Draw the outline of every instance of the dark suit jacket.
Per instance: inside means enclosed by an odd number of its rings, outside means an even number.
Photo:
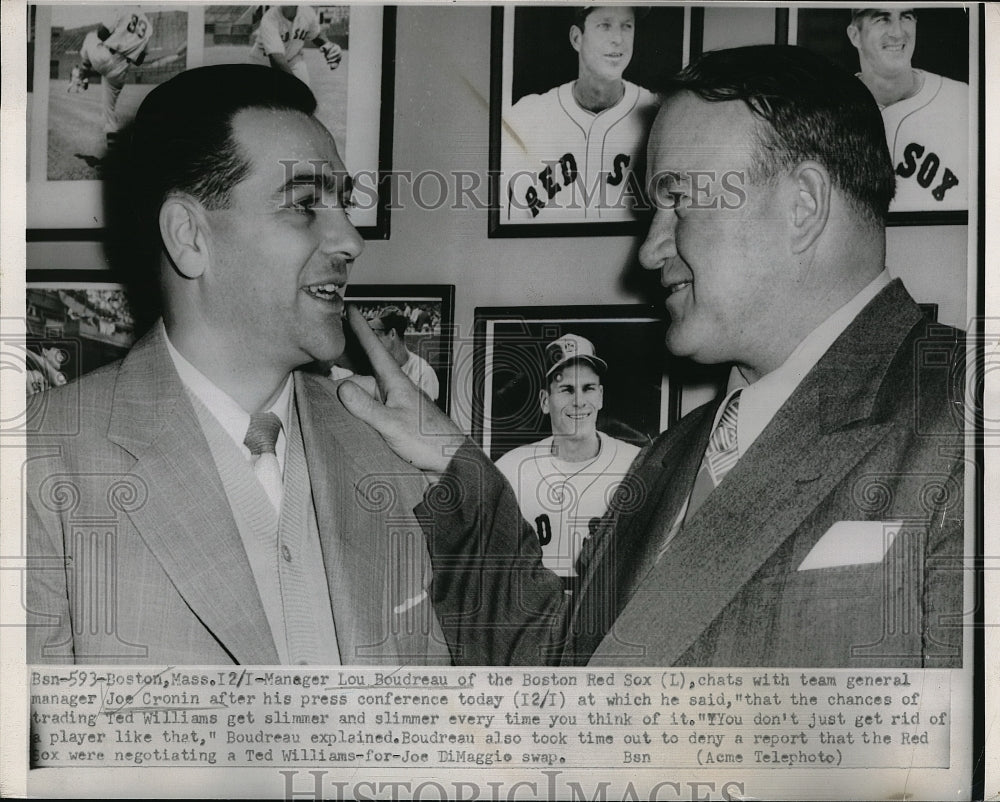
[[[434,600],[458,662],[492,664],[895,667],[960,665],[964,486],[962,387],[963,343],[955,329],[929,324],[898,280],[870,303],[824,355],[721,484],[687,522],[658,562],[656,552],[691,490],[720,400],[691,412],[638,457],[595,536],[593,553],[574,597],[565,596],[559,580],[540,566],[538,541],[520,520],[513,492],[476,448],[464,446],[418,512],[424,518],[435,569]],[[803,562],[815,547],[827,557],[814,569]]]
[[[275,664],[278,655],[235,520],[199,422],[170,359],[159,325],[121,361],[32,399],[26,483],[28,662],[199,664]],[[295,373],[295,394],[341,657],[344,664],[451,663],[449,654],[424,588],[431,578],[427,550],[412,512],[427,484],[421,475],[389,451],[379,436],[343,409],[328,378]]]

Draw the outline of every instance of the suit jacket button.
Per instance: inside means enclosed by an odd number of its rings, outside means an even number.
[[[292,555],[290,549],[285,545],[281,545],[281,552],[283,559],[287,562],[292,562]]]

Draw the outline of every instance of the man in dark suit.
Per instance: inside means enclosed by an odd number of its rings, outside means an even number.
[[[645,268],[660,271],[670,318],[666,345],[676,355],[733,366],[725,395],[689,414],[640,454],[602,521],[578,592],[568,598],[555,575],[541,567],[539,542],[519,519],[513,493],[479,451],[428,409],[418,430],[440,436],[415,440],[406,387],[382,360],[384,404],[349,386],[339,391],[349,409],[372,423],[408,461],[443,473],[421,508],[435,569],[434,600],[458,662],[495,664],[896,667],[961,665],[964,452],[962,394],[964,351],[959,331],[930,323],[902,286],[885,273],[885,225],[894,179],[877,106],[861,83],[807,50],[766,45],[708,53],[677,76],[649,136],[650,197],[656,211],[638,257]]]
[[[26,473],[28,662],[200,664],[270,664],[449,663],[449,654],[425,591],[431,571],[425,544],[411,512],[427,484],[423,476],[388,451],[380,437],[343,410],[330,380],[296,370],[314,360],[331,361],[344,349],[342,289],[364,242],[349,220],[350,182],[331,135],[315,117],[316,100],[308,88],[288,73],[250,65],[224,65],[190,70],[151,91],[137,111],[125,175],[141,237],[154,244],[164,314],[123,360],[37,398]]]

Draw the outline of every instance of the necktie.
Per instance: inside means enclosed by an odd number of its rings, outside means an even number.
[[[244,443],[251,453],[255,473],[276,511],[280,513],[282,493],[282,477],[275,450],[278,435],[281,429],[280,419],[272,412],[252,414]]]
[[[737,423],[740,393],[736,392],[730,399],[711,437],[693,487],[685,518],[686,521],[691,518],[713,489],[718,486],[738,460]]]

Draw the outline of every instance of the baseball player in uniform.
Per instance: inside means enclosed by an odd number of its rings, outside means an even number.
[[[127,74],[132,65],[142,65],[153,31],[153,25],[139,7],[129,10],[119,11],[109,25],[102,24],[85,36],[80,52],[84,71],[93,71],[102,75],[102,102],[104,129],[110,146],[121,125],[116,110],[119,97],[126,81]]]
[[[312,7],[304,5],[289,5],[285,6],[262,6],[263,11],[251,51],[251,62],[271,66],[291,73],[308,85],[310,80],[303,52],[304,44],[308,41],[319,47],[329,69],[334,70],[339,66],[342,59],[342,51],[339,46],[328,41],[322,34],[318,16]]]
[[[411,322],[397,306],[386,306],[369,325],[376,334],[383,345],[410,380],[415,384],[432,400],[436,401],[440,393],[439,381],[434,370],[427,361],[407,348],[405,342],[405,331]]]
[[[496,465],[514,489],[524,518],[532,525],[541,542],[544,566],[566,578],[568,588],[577,574],[576,563],[593,522],[603,516],[613,495],[639,451],[638,447],[596,431],[597,416],[603,405],[602,377],[608,365],[596,355],[593,344],[581,336],[568,334],[549,344],[546,349],[547,364],[546,387],[540,391],[539,402],[543,413],[550,417],[552,435],[540,441],[513,449],[498,459]]]
[[[524,96],[505,113],[502,126],[502,162],[505,167],[504,218],[510,222],[562,222],[634,219],[633,208],[641,201],[644,176],[644,150],[648,130],[658,106],[658,98],[649,91],[621,78],[631,60],[635,23],[635,10],[626,6],[604,7],[591,6],[577,10],[568,38],[578,54],[578,78],[540,95]]]
[[[967,84],[911,67],[911,61],[916,41],[916,14],[910,7],[854,9],[847,32],[851,42],[858,51],[861,70],[857,75],[873,94],[882,111],[887,140],[895,168],[896,192],[890,211],[968,209],[968,113],[969,97]]]

